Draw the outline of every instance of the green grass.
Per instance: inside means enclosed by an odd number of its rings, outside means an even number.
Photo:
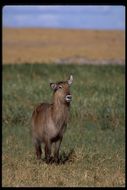
[[[2,186],[17,187],[29,186],[33,187],[34,186],[42,187],[47,186],[74,186],[95,187],[99,186],[104,187],[121,187],[125,186],[125,77],[125,67],[118,65],[105,65],[101,66],[85,65],[67,65],[25,64],[20,65],[3,65],[3,87],[2,132]],[[40,162],[36,160],[30,132],[31,126],[30,120],[33,109],[39,103],[44,101],[51,102],[52,92],[49,86],[49,82],[53,81],[66,80],[70,74],[73,74],[74,80],[71,90],[73,97],[71,108],[70,118],[67,129],[62,142],[60,153],[63,158],[70,154],[65,164],[57,165],[53,164],[48,166],[45,162]]]

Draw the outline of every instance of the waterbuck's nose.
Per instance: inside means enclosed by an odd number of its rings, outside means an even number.
[[[72,95],[66,95],[65,99],[68,103],[69,102],[72,100]]]

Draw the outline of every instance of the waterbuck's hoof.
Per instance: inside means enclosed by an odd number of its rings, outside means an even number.
[[[48,164],[52,164],[53,162],[52,157],[48,158],[47,159],[45,158],[46,163]]]
[[[57,164],[61,163],[60,162],[60,159],[58,158],[54,158],[54,162]]]
[[[40,155],[38,158],[37,156],[37,160],[41,160],[41,159]]]
[[[51,162],[48,160],[46,160],[46,164],[49,164]]]

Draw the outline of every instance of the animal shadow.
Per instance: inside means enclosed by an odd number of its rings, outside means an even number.
[[[70,153],[66,153],[63,151],[60,156],[59,163],[60,164],[65,164],[67,162],[73,162],[74,154],[74,152],[75,154],[74,149],[72,149],[68,152]]]
[[[67,153],[64,152],[64,150],[61,154],[58,162],[55,162],[54,158],[52,156],[49,163],[47,164],[54,164],[58,165],[67,163],[68,162],[73,162],[74,154],[74,149],[72,149]],[[45,158],[44,160],[43,158],[42,160],[46,162]]]

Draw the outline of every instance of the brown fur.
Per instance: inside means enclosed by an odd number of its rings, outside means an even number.
[[[32,132],[33,140],[35,147],[37,158],[40,159],[42,154],[41,147],[41,143],[45,143],[45,157],[48,164],[50,161],[51,155],[51,151],[52,143],[56,144],[55,145],[54,158],[55,161],[59,161],[59,150],[63,135],[67,125],[69,113],[70,104],[70,100],[68,101],[64,98],[69,95],[70,97],[70,91],[69,87],[70,85],[68,81],[64,82],[52,83],[50,85],[53,89],[54,90],[53,97],[53,102],[52,104],[46,103],[42,103],[35,108],[32,115]],[[69,79],[72,83],[73,79]]]

